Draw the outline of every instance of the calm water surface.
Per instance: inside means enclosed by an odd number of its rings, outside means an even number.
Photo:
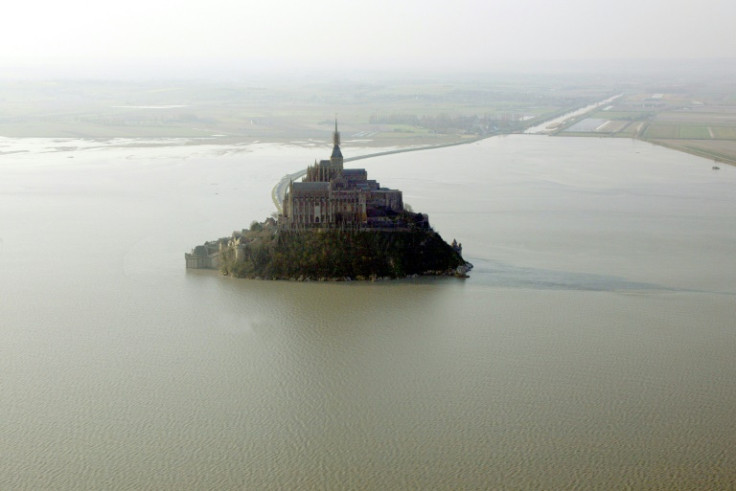
[[[330,149],[268,146],[220,147],[216,145],[145,147],[133,141],[0,140],[0,244],[0,489],[63,489],[732,489],[736,482],[736,253],[736,171],[726,166],[716,173],[707,160],[628,140],[519,136],[492,139],[466,146],[358,161],[385,186],[400,188],[415,210],[425,212],[444,238],[462,241],[466,258],[476,265],[471,278],[340,284],[243,281],[184,269],[183,252],[202,241],[225,235],[271,213],[270,189],[281,176],[326,155]],[[361,152],[344,143],[345,156]]]

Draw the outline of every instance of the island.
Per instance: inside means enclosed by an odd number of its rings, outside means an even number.
[[[243,278],[298,280],[372,280],[425,275],[466,277],[472,265],[462,258],[462,245],[454,241],[450,245],[430,226],[428,215],[414,212],[404,204],[401,190],[382,187],[374,180],[369,180],[365,169],[346,169],[340,146],[340,134],[336,122],[330,159],[317,162],[308,167],[302,182],[290,181],[278,214],[261,222],[253,221],[249,228],[220,239],[196,247],[189,253],[185,253],[186,267],[193,269],[219,269],[223,274]]]

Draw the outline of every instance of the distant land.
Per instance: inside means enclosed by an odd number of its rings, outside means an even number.
[[[254,79],[240,82],[156,81],[143,82],[117,81],[0,81],[0,136],[14,137],[129,138],[187,138],[193,141],[249,142],[256,141],[283,142],[322,140],[337,113],[345,140],[356,140],[363,146],[391,147],[449,143],[467,138],[519,131],[531,124],[600,99],[613,92],[613,88],[596,84],[572,84],[569,80],[543,79],[527,75],[500,78],[423,79],[308,81]]]
[[[592,112],[567,121],[551,133],[560,136],[614,137],[636,138],[727,163],[736,164],[736,88],[715,85],[706,89],[674,85],[657,87],[654,91],[626,93],[611,103]]]
[[[144,138],[151,145],[158,138],[180,138],[183,144],[272,142],[296,144],[318,144],[338,114],[344,139],[359,147],[408,148],[455,143],[501,134],[522,132],[530,127],[617,94],[622,94],[614,102],[560,123],[548,133],[558,136],[637,138],[723,162],[736,163],[736,86],[732,76],[717,76],[683,70],[671,72],[622,72],[619,76],[593,71],[584,73],[455,75],[451,76],[392,76],[303,80],[254,78],[239,81],[155,80],[146,81],[0,80],[0,137],[82,138],[87,139]]]

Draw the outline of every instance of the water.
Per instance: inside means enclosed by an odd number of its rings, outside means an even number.
[[[457,238],[475,267],[468,281],[452,279],[340,284],[245,281],[184,269],[183,252],[203,241],[221,236],[272,213],[271,188],[281,176],[322,156],[315,148],[190,146],[136,147],[133,141],[99,142],[0,140],[0,167],[0,489],[59,489],[485,489],[732,488],[736,479],[735,366],[736,173],[730,166],[714,172],[709,161],[629,140],[519,136],[489,139],[472,145],[363,160],[358,164],[387,187],[399,187],[415,210],[429,213],[432,224],[447,239]]]
[[[566,121],[592,111],[609,103],[621,96],[621,94],[619,94],[606,99],[567,113],[550,120],[547,120],[540,124],[529,128],[524,132],[527,134],[548,134],[553,132],[562,124]]]

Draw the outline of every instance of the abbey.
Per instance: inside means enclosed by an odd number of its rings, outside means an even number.
[[[309,167],[303,181],[290,183],[289,189],[284,199],[283,212],[279,219],[279,229],[324,228],[356,228],[363,229],[396,227],[400,222],[396,219],[404,210],[401,190],[383,188],[374,180],[368,180],[366,169],[344,169],[342,153],[340,149],[340,134],[335,121],[335,130],[333,134],[333,150],[329,160],[323,160]]]
[[[449,245],[431,228],[426,214],[416,213],[404,206],[401,191],[382,187],[374,180],[369,180],[365,169],[345,169],[336,121],[331,158],[314,164],[307,169],[303,180],[299,182],[290,181],[286,193],[281,185],[274,188],[274,199],[282,192],[284,197],[277,203],[278,219],[270,217],[263,222],[252,222],[250,228],[194,248],[191,253],[185,253],[186,267],[196,269],[219,269],[226,275],[249,278],[327,280],[398,278],[414,275],[448,275],[466,277],[472,265],[462,259],[460,244]]]

